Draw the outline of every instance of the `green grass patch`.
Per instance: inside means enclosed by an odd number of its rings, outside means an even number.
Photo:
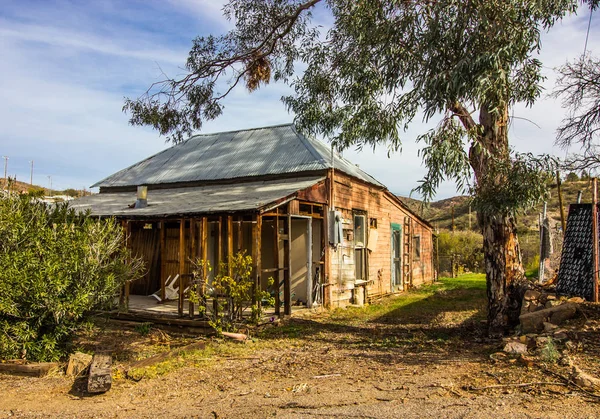
[[[385,299],[378,303],[359,308],[355,307],[335,310],[331,315],[331,320],[342,323],[359,324],[357,323],[379,320],[424,324],[434,322],[451,325],[469,318],[480,319],[485,318],[486,289],[485,274],[466,274],[456,278],[441,278],[437,283],[420,287],[403,294]]]

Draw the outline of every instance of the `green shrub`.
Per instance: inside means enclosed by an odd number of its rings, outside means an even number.
[[[221,263],[217,274],[210,285],[212,297],[216,299],[217,312],[208,312],[204,313],[208,318],[210,326],[219,333],[226,331],[232,331],[237,329],[237,325],[243,321],[242,314],[247,308],[251,308],[251,323],[258,323],[262,315],[262,308],[261,301],[269,305],[274,305],[274,298],[266,291],[254,287],[253,264],[252,257],[241,251],[233,255],[229,263]],[[203,274],[204,270],[211,271],[210,262],[199,259],[192,261],[194,275],[200,287],[207,287],[206,279]],[[268,285],[273,285],[273,278],[269,278]],[[196,295],[196,291],[190,292],[190,296]]]
[[[453,254],[456,265],[454,268],[456,273],[463,273],[467,271],[476,272],[482,272],[484,267],[483,260],[483,238],[481,234],[471,231],[457,231],[453,232],[442,230],[438,236],[438,248],[440,263],[440,272],[452,272],[452,266],[451,266]]]
[[[129,257],[123,245],[123,232],[116,220],[101,220],[77,213],[65,205],[49,206],[30,196],[9,195],[0,198],[0,359],[23,358],[38,361],[55,361],[65,356],[68,343],[74,332],[84,323],[87,314],[96,309],[114,307],[121,287],[126,280],[134,280],[140,276],[143,265],[141,261]]]

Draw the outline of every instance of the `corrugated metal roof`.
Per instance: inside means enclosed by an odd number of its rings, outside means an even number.
[[[183,187],[164,189],[153,189],[148,191],[148,206],[144,208],[132,209],[127,207],[136,201],[136,192],[126,192],[102,193],[80,198],[69,203],[70,207],[80,211],[90,210],[93,216],[103,216],[142,217],[146,216],[157,217],[185,214],[201,214],[257,210],[284,198],[291,196],[296,192],[310,187],[324,180],[324,176],[249,182],[223,185],[219,184],[192,187]]]
[[[93,185],[93,187],[113,187],[188,182],[207,181],[325,170],[332,167],[330,149],[328,145],[299,133],[293,124],[211,134],[196,135],[182,143],[174,146],[116,173]],[[336,155],[334,159],[335,169],[378,186],[384,186],[352,163]]]

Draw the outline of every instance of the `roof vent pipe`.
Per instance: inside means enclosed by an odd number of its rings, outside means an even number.
[[[135,204],[135,208],[142,208],[147,207],[147,186],[138,186],[137,189],[137,199]]]

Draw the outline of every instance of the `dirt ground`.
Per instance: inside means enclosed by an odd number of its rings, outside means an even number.
[[[318,417],[397,418],[480,418],[499,417],[522,418],[600,418],[600,393],[586,392],[568,383],[569,367],[535,358],[535,362],[526,364],[516,359],[493,356],[503,345],[502,341],[487,340],[482,317],[481,289],[450,289],[438,288],[406,305],[390,300],[379,308],[353,309],[293,318],[284,324],[251,331],[252,340],[242,344],[208,338],[206,349],[183,354],[168,362],[130,374],[134,379],[125,377],[124,371],[133,361],[198,339],[154,328],[149,331],[100,322],[96,328],[78,339],[79,349],[109,352],[115,356],[115,369],[112,389],[104,394],[93,396],[85,394],[85,378],[73,379],[56,372],[45,378],[28,378],[0,375],[0,417],[127,418],[167,417],[197,418],[283,417],[296,418]],[[593,318],[583,319],[569,331],[570,359],[586,371],[600,377],[600,323]],[[453,311],[439,301],[453,299]]]

